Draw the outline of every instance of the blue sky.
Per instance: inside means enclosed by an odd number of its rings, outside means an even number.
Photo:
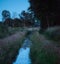
[[[17,13],[21,13],[22,10],[27,10],[29,6],[29,4],[28,0],[0,0],[0,22],[2,17],[1,14],[3,10],[7,10],[11,12],[11,14],[15,12]]]

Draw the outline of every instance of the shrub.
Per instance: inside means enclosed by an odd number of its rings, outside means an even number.
[[[44,34],[45,34],[45,36],[49,39],[53,40],[54,41],[60,41],[60,27],[52,27],[48,29],[47,29]]]

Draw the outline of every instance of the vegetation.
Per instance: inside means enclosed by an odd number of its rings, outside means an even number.
[[[0,26],[0,38],[2,38],[8,35],[8,27],[2,24]]]
[[[44,34],[47,38],[48,39],[58,42],[60,42],[60,27],[59,26],[57,27],[51,27],[44,32]],[[58,44],[57,42],[56,44]]]
[[[33,27],[34,25],[35,19],[39,20],[41,24],[39,25],[41,28],[39,32],[43,34],[49,38],[50,39],[54,40],[55,41],[59,41],[60,43],[60,28],[58,27],[58,29],[55,28],[57,27],[53,28],[52,29],[52,30],[49,28],[55,26],[60,26],[60,1],[58,0],[29,0],[30,6],[29,11],[31,12],[22,11],[20,15],[19,13],[19,18],[16,18],[12,19],[11,16],[10,12],[7,10],[3,10],[2,13],[2,18],[3,16],[2,20],[3,19],[1,24],[0,25],[0,38],[3,38],[10,35],[15,33],[21,30],[24,30],[21,28],[25,27]],[[30,56],[31,54],[32,64],[59,64],[60,64],[60,63],[58,63],[59,57],[58,59],[58,54],[55,54],[59,52],[56,52],[56,48],[54,51],[54,49],[49,43],[49,45],[45,43],[47,42],[43,42],[39,39],[41,39],[40,36],[40,34],[38,32],[34,31],[33,31],[31,36],[30,38],[33,43],[31,47],[31,52]],[[7,42],[10,44],[2,43],[5,44],[5,45],[1,46],[0,51],[1,55],[0,53],[0,63],[3,64],[12,64],[13,61],[15,61],[16,56],[18,52],[19,47],[20,48],[23,41],[25,37],[30,37],[28,36],[31,32],[32,31],[28,31],[27,28],[26,29],[28,32],[23,36],[21,36],[23,37],[19,39],[21,40],[16,40],[16,42]],[[50,30],[45,30],[48,28]]]
[[[3,10],[2,13],[3,20],[2,18],[3,22],[4,21],[8,18],[10,18],[10,14],[11,15],[9,11],[5,10]]]
[[[47,44],[45,45],[44,46],[45,42],[44,43],[40,41],[40,37],[38,33],[36,32],[35,32],[30,39],[32,40],[31,55],[32,64],[57,64],[57,56],[53,49],[54,48],[49,47]]]
[[[25,38],[25,35],[22,36],[21,34],[21,38],[17,40],[14,42],[7,42],[10,44],[4,43],[3,47],[1,44],[0,53],[0,63],[3,64],[12,64],[12,62],[14,62],[18,53],[18,51],[20,48]]]
[[[34,24],[35,20],[32,13],[30,12],[28,12],[22,11],[20,15],[19,13],[19,15],[21,19],[24,23],[24,26],[28,26],[27,27],[35,25]]]
[[[33,11],[36,17],[40,20],[41,20],[41,29],[44,30],[49,27],[52,26],[56,26],[60,25],[60,12],[59,14],[60,8],[59,9],[60,5],[60,1],[58,0],[29,0],[30,5],[30,9],[29,7],[30,11]]]
[[[8,27],[7,25],[1,24],[0,27],[0,39],[4,38],[11,35],[17,33],[15,32],[23,31],[23,28],[19,27]]]
[[[22,11],[20,15],[19,13],[19,17],[21,18],[17,18],[17,17],[13,19],[12,20],[11,15],[9,11],[5,10],[3,10],[2,13],[2,20],[3,24],[7,25],[9,27],[24,27],[22,26],[26,27],[25,26],[29,27],[30,26],[34,26],[35,19],[34,18],[32,13],[30,12],[28,12]]]

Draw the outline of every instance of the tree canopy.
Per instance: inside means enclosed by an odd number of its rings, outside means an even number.
[[[41,20],[41,28],[44,29],[46,29],[49,25],[49,27],[52,26],[60,25],[60,0],[29,0],[30,4],[30,10],[33,11],[36,17]]]
[[[8,18],[10,18],[10,12],[7,10],[3,10],[2,13],[3,21],[4,21]]]

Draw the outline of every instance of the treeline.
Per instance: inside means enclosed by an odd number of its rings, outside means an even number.
[[[33,26],[34,23],[33,23],[29,21],[24,21],[18,18],[12,19],[13,18],[9,18],[7,19],[2,23],[5,25],[12,27],[20,27],[27,26],[25,27]]]
[[[22,11],[20,15],[19,13],[19,18],[15,17],[17,18],[11,18],[11,15],[9,11],[5,10],[3,10],[2,13],[2,23],[7,26],[16,27],[24,27],[22,26],[26,27],[25,26],[29,27],[30,26],[34,26],[35,20],[35,19],[32,13],[30,12],[28,12]],[[0,22],[0,24],[1,24],[1,23]]]

